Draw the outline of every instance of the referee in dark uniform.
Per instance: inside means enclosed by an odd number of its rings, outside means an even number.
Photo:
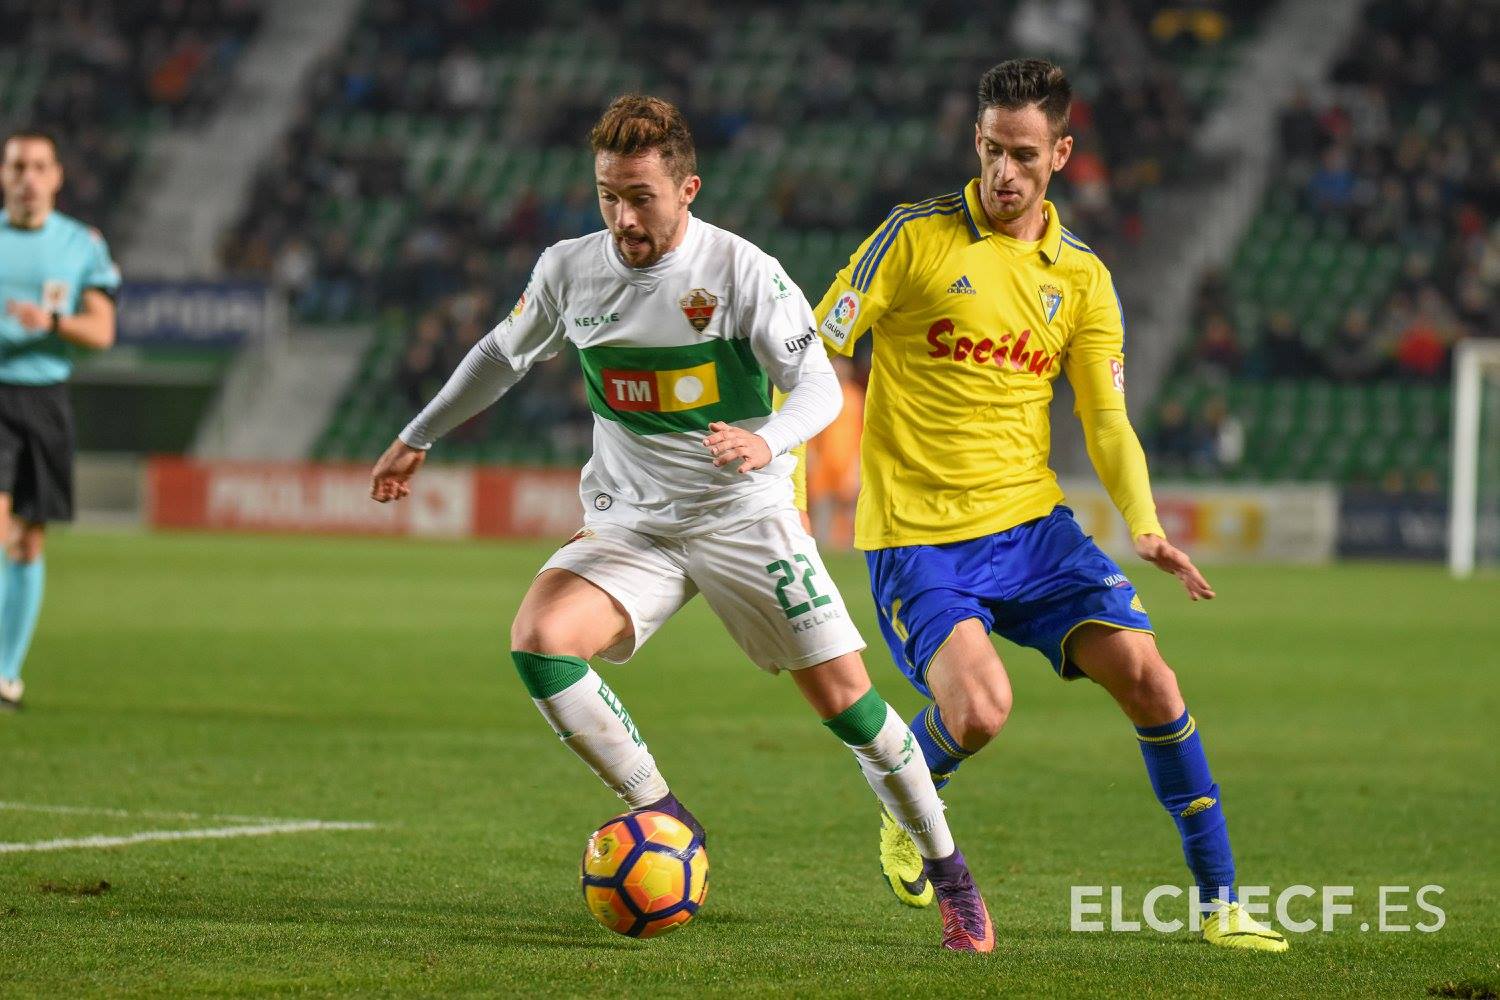
[[[21,671],[41,607],[45,580],[44,545],[46,524],[73,518],[73,420],[66,387],[75,355],[82,349],[102,350],[112,345],[115,337],[114,297],[121,278],[100,232],[55,210],[54,205],[64,177],[55,140],[43,132],[26,130],[7,136],[0,161],[0,184],[3,188],[5,223],[0,229],[0,376],[0,525],[8,530],[0,579],[0,709],[18,709],[22,695]]]

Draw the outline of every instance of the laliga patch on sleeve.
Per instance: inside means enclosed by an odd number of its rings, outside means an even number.
[[[533,268],[519,297],[509,315],[509,319],[515,319],[522,315],[529,299],[533,297],[532,291],[537,281],[537,273],[540,268]]]
[[[831,342],[840,348],[844,346],[855,329],[855,323],[859,314],[861,301],[859,295],[852,291],[847,291],[841,295],[824,321],[821,329]]]
[[[1110,367],[1113,387],[1122,394],[1125,390],[1124,375],[1122,362],[1116,359],[1110,359]]]

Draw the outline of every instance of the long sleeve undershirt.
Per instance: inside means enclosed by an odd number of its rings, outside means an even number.
[[[411,447],[426,450],[439,438],[494,403],[520,379],[525,372],[512,368],[490,335],[480,339],[465,357],[438,394],[400,433],[400,440]]]
[[[774,459],[805,443],[832,423],[842,410],[843,396],[837,376],[829,366],[822,369],[803,370],[802,377],[790,390],[768,420],[757,432],[769,447]]]
[[[1152,496],[1146,459],[1142,446],[1123,409],[1080,410],[1088,454],[1097,475],[1128,526],[1132,539],[1145,534],[1166,535],[1157,515]]]

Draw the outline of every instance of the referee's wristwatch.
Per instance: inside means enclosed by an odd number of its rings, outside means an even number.
[[[54,336],[59,334],[61,313],[55,310],[49,313],[50,320],[49,325],[49,331]]]

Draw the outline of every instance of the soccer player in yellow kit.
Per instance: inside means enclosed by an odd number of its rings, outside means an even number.
[[[989,632],[1042,651],[1065,680],[1085,676],[1104,687],[1134,724],[1152,787],[1177,826],[1198,891],[1206,940],[1225,947],[1284,952],[1285,937],[1253,920],[1236,900],[1234,866],[1223,811],[1194,718],[1188,713],[1175,676],[1158,651],[1149,619],[1127,575],[1080,530],[1048,464],[1052,383],[1061,372],[1073,386],[1091,461],[1129,528],[1138,556],[1179,578],[1194,601],[1215,595],[1187,555],[1169,543],[1155,513],[1143,449],[1125,414],[1122,308],[1105,265],[1062,221],[1045,195],[1049,181],[1070,157],[1070,86],[1062,70],[1042,60],[1014,60],[989,69],[980,82],[975,140],[981,175],[955,193],[897,207],[855,253],[815,310],[820,333],[831,350],[849,355],[865,332],[873,334],[873,364],[867,394],[855,543],[866,552],[872,590],[892,657],[914,686],[931,700],[910,725],[940,786],[1000,730],[1012,706],[1011,686]],[[922,907],[932,900],[916,852],[890,817],[883,817],[881,864],[898,899]]]

